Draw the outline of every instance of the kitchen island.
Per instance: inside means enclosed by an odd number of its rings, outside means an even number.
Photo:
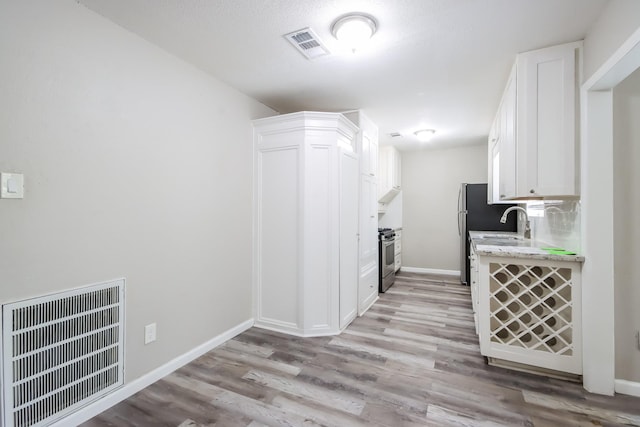
[[[471,287],[476,327],[480,340],[481,353],[493,364],[552,376],[576,379],[582,372],[581,299],[580,274],[584,256],[538,241],[524,238],[516,233],[470,231],[469,235],[471,246]]]

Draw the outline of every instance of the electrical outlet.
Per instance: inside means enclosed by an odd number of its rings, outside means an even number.
[[[146,325],[144,329],[144,341],[145,345],[155,341],[156,339],[156,323],[151,323],[153,324]]]

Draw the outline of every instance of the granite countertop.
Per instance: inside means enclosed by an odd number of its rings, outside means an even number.
[[[533,259],[572,262],[584,262],[584,256],[577,254],[573,255],[559,254],[552,254],[542,249],[554,246],[543,242],[530,239],[525,239],[517,233],[511,232],[485,231],[469,231],[470,240],[477,255]]]

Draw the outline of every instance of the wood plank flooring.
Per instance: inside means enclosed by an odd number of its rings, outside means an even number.
[[[338,337],[300,338],[256,328],[247,331],[87,422],[84,427],[113,426],[174,426],[187,427],[210,426],[389,426],[597,426],[640,425],[640,399],[621,395],[610,397],[587,393],[581,385],[488,366],[479,352],[478,340],[474,332],[469,289],[442,277],[401,273],[394,284],[364,316],[357,319]]]

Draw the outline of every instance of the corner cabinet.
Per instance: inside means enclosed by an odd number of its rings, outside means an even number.
[[[358,238],[359,160],[355,145],[358,128],[340,113],[298,112],[254,121],[254,255],[253,259],[254,313],[256,326],[301,336],[336,335],[356,317],[358,303]]]
[[[378,190],[378,127],[360,110],[342,113],[359,127],[355,147],[360,156],[360,213],[359,236],[359,269],[358,292],[358,315],[364,314],[378,298],[378,291],[379,287],[378,280],[379,275],[378,256],[378,214],[377,210]]]
[[[579,188],[577,166],[578,92],[581,46],[581,41],[519,54],[508,81],[489,139],[489,188],[488,200],[493,204],[503,201],[548,198],[571,198],[579,196]]]

